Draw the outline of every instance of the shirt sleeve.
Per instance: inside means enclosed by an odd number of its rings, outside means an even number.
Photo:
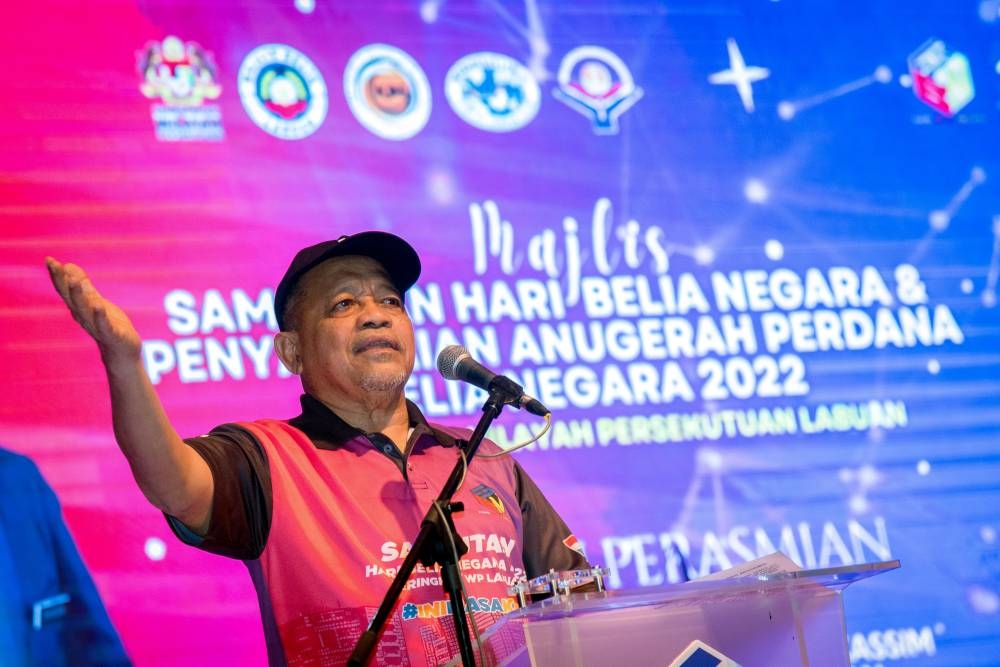
[[[210,519],[205,535],[200,535],[174,517],[168,515],[167,520],[175,535],[184,542],[208,552],[236,559],[251,560],[259,557],[265,546],[272,516],[272,498],[270,474],[266,455],[252,434],[235,424],[228,424],[214,429],[209,435],[184,440],[207,462],[212,474],[214,487]]]
[[[519,464],[515,463],[515,475],[517,483],[517,494],[523,519],[523,555],[527,579],[531,579],[546,573],[550,570],[563,571],[591,568],[576,538],[537,486]]]

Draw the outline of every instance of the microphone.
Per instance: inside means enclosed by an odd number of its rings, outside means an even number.
[[[467,349],[460,345],[452,345],[442,349],[437,358],[437,368],[445,379],[465,381],[489,392],[494,383],[500,379],[507,387],[516,388],[516,395],[513,405],[520,409],[524,409],[533,414],[544,417],[551,413],[540,401],[523,393],[523,388],[504,376],[494,373],[472,358]]]

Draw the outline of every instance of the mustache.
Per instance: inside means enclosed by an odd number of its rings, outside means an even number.
[[[360,353],[372,349],[391,349],[397,351],[401,350],[400,344],[395,340],[389,337],[379,336],[373,336],[360,341],[353,346],[352,351],[356,353]]]

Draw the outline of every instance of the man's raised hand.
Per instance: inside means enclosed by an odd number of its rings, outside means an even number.
[[[46,257],[46,264],[53,284],[75,319],[97,343],[105,363],[138,360],[141,352],[141,339],[130,319],[118,306],[103,297],[96,289],[83,269],[72,263],[63,264],[51,257]]]

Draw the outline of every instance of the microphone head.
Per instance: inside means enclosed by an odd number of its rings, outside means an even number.
[[[458,345],[450,345],[441,350],[437,358],[437,367],[442,376],[446,379],[451,380],[455,380],[460,379],[456,372],[457,367],[459,362],[466,358],[470,358],[469,352],[464,346]]]

